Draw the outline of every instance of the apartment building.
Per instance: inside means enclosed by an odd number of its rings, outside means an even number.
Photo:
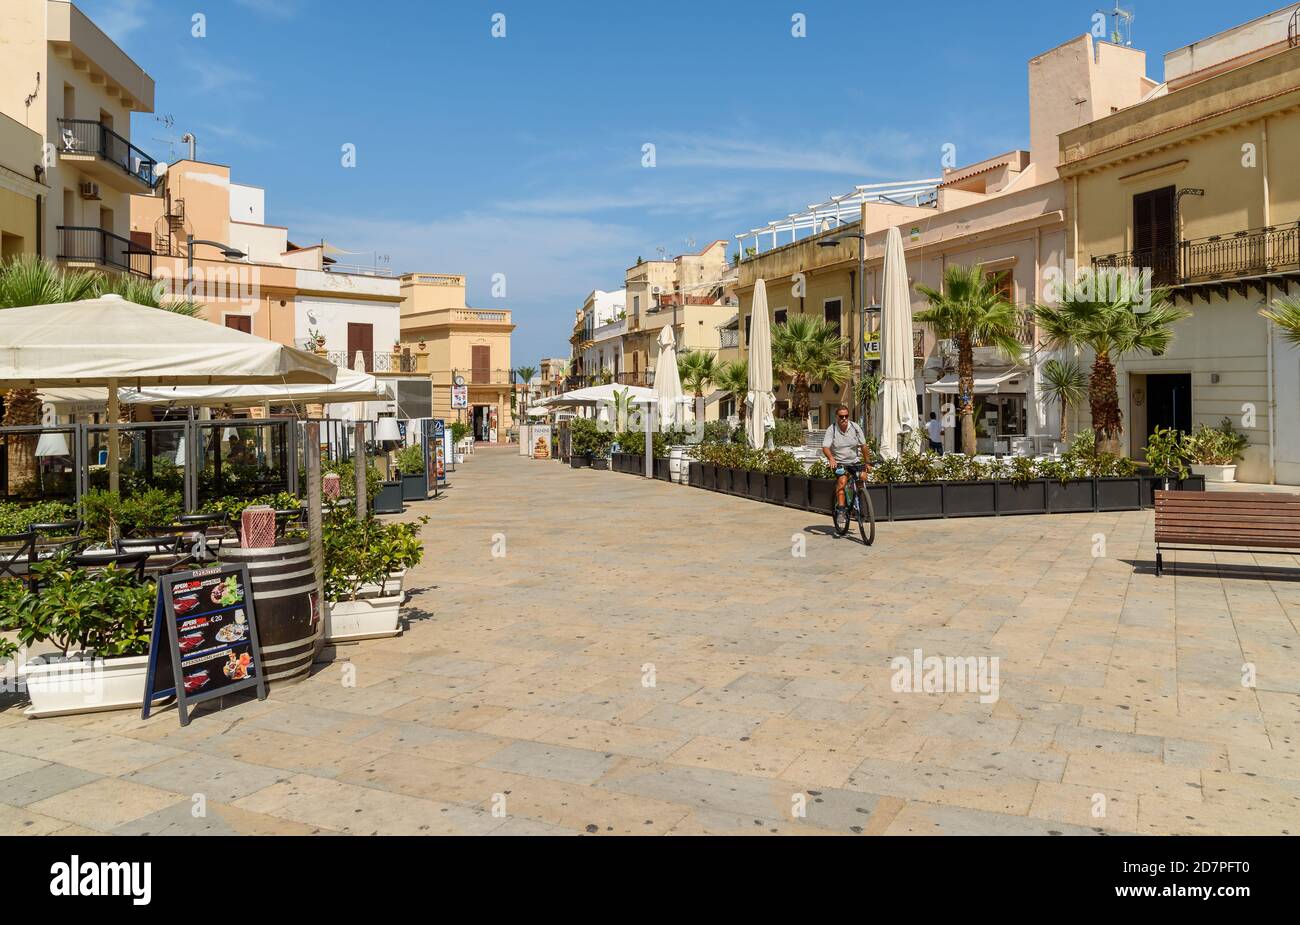
[[[976,347],[977,431],[980,451],[1006,451],[1027,440],[1033,449],[1047,449],[1059,431],[1058,411],[1038,399],[1034,382],[1050,353],[1040,349],[1029,308],[1042,300],[1045,283],[1065,269],[1067,196],[1058,174],[1058,134],[1076,124],[1136,103],[1157,86],[1145,77],[1145,56],[1140,50],[1098,41],[1085,34],[1031,60],[1028,66],[1030,147],[944,170],[940,177],[858,189],[784,221],[736,237],[743,243],[753,242],[739,266],[736,350],[747,356],[755,280],[765,279],[771,323],[778,326],[793,314],[813,314],[839,329],[848,340],[845,352],[857,378],[866,344],[878,328],[886,229],[898,226],[903,237],[909,280],[940,290],[948,264],[978,265],[1021,312],[1020,336],[1027,360],[1014,366],[994,348]],[[917,324],[913,331],[917,409],[923,420],[931,410],[941,414],[957,397],[955,346]],[[815,429],[828,426],[834,406],[851,399],[851,384],[811,383],[811,408],[805,426]],[[788,414],[794,389],[788,378],[777,382],[777,414]],[[858,281],[858,233],[865,233],[865,280]],[[912,288],[913,313],[928,307],[925,298]],[[946,444],[951,451],[956,428],[948,428]],[[859,317],[859,284],[867,310]]]
[[[509,310],[471,308],[466,303],[466,277],[453,274],[410,273],[400,277],[402,350],[428,352],[428,377],[432,384],[432,416],[469,423],[476,439],[491,442],[503,441],[514,422],[511,399],[514,387],[511,376],[511,334],[515,327]]]
[[[617,380],[623,368],[623,336],[626,331],[626,290],[611,291],[593,290],[575,312],[575,323],[570,339],[572,351],[572,376],[574,381],[585,385]]]
[[[1080,266],[1151,268],[1155,284],[1170,287],[1173,301],[1193,314],[1175,327],[1172,345],[1160,356],[1131,355],[1116,364],[1125,426],[1122,442],[1129,455],[1142,459],[1148,434],[1157,426],[1186,430],[1227,419],[1251,441],[1236,475],[1240,481],[1300,484],[1300,358],[1257,311],[1300,287],[1300,178],[1293,155],[1300,143],[1300,48],[1287,27],[1296,21],[1291,7],[1230,29],[1164,55],[1164,82],[1139,103],[1060,134],[1061,175],[1069,185],[1071,258]]]
[[[6,115],[0,113],[0,261],[26,254],[39,254],[42,246],[40,203],[48,197],[50,188],[44,181],[45,173],[42,163],[42,136]]]
[[[156,161],[131,142],[131,114],[154,110],[154,81],[73,4],[59,0],[6,0],[0,7],[0,117],[0,138],[4,138],[5,190],[20,199],[5,206],[4,230],[10,251],[43,254],[67,266],[150,275],[151,256],[134,248],[129,237],[130,197],[153,188]],[[31,136],[15,129],[10,122],[39,136],[40,155],[31,161]],[[36,183],[37,188],[14,178],[14,172]]]
[[[653,372],[659,353],[658,339],[663,327],[672,324],[678,353],[700,350],[718,355],[722,347],[722,328],[736,313],[734,286],[738,272],[728,261],[726,240],[713,241],[697,252],[681,255],[669,260],[639,261],[625,272],[625,287],[628,315],[623,340],[623,372],[616,378],[619,383],[646,386],[653,386]]]

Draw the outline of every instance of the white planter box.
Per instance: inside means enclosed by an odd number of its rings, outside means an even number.
[[[35,718],[142,707],[148,661],[147,656],[84,660],[76,659],[46,663],[28,662],[19,670],[19,682],[25,685],[32,705],[24,712],[28,717]]]
[[[327,642],[347,641],[394,636],[401,634],[399,615],[403,595],[397,594],[392,596],[362,598],[352,601],[327,601],[324,632]]]
[[[378,583],[363,583],[358,590],[358,597],[367,598],[391,596],[395,594],[400,597],[404,597],[404,577],[407,571],[404,569],[392,574],[382,585]]]
[[[1190,464],[1190,470],[1193,475],[1203,476],[1207,482],[1214,482],[1229,483],[1235,481],[1236,465]]]

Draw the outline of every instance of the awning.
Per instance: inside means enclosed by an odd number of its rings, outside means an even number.
[[[1026,390],[1026,382],[1033,376],[1027,371],[1019,368],[996,373],[988,372],[983,374],[977,373],[974,381],[976,394],[1006,393],[1011,394],[1024,394]],[[954,373],[926,386],[927,392],[934,394],[958,394],[958,376]]]

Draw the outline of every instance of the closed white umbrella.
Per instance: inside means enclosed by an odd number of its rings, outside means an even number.
[[[658,403],[661,420],[676,422],[676,413],[679,400],[683,394],[677,360],[675,336],[671,325],[664,325],[658,338],[659,354],[656,362],[654,392]]]
[[[0,388],[106,386],[109,423],[117,423],[119,385],[201,385],[255,383],[318,383],[334,381],[334,366],[313,354],[199,319],[126,301],[113,293],[89,300],[0,310]],[[110,489],[116,490],[118,479],[118,440],[109,439]]]
[[[775,401],[773,389],[771,332],[765,281],[760,278],[755,282],[750,328],[746,430],[750,445],[756,448],[766,448],[767,434],[774,428],[774,411]]]
[[[916,426],[916,391],[913,362],[912,321],[911,300],[902,237],[897,227],[890,227],[887,231],[883,271],[882,342],[883,379],[881,397],[881,421],[880,454],[888,459],[899,456],[899,439]]]

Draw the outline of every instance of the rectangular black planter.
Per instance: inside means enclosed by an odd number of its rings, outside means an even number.
[[[805,476],[785,476],[785,494],[784,505],[805,510],[808,509],[810,484],[811,480]]]
[[[624,454],[620,453],[613,453],[611,456],[611,466],[613,471],[620,472],[625,471]]]
[[[755,471],[746,471],[747,495],[751,500],[762,501],[766,499],[766,477],[764,473]]]
[[[1091,512],[1096,511],[1096,485],[1091,479],[1067,481],[1063,484],[1057,479],[1047,481],[1047,500],[1049,513],[1068,513]]]
[[[810,488],[809,510],[824,514],[830,514],[835,501],[836,479],[821,479],[809,478]]]
[[[697,461],[688,461],[688,484],[694,487],[703,487],[703,464]]]
[[[888,484],[874,484],[868,483],[865,490],[871,502],[874,519],[879,522],[891,520],[890,490]]]
[[[401,482],[401,497],[403,501],[425,500],[427,496],[427,480],[424,473],[402,473],[400,478]]]
[[[771,503],[784,505],[786,501],[787,485],[787,477],[783,475],[766,474],[764,478],[765,484],[765,500]]]
[[[610,462],[609,458],[602,456],[595,456],[590,458],[590,464],[591,468],[599,470],[608,470],[610,467]]]
[[[943,499],[944,485],[936,481],[935,483],[894,483],[889,485],[890,520],[900,520],[942,517],[944,512]]]
[[[575,454],[570,457],[570,464],[572,468],[579,468],[588,467],[590,464],[590,457]]]
[[[701,477],[700,487],[710,490],[717,490],[717,480],[718,468],[716,464],[706,463],[700,463]],[[693,480],[691,484],[696,484]]]
[[[1169,479],[1167,489],[1164,477],[1151,475],[1141,475],[1141,498],[1143,507],[1150,508],[1154,507],[1154,491],[1162,490],[1205,491],[1205,477],[1194,475],[1182,480]]]
[[[401,481],[386,481],[381,483],[380,489],[373,502],[373,512],[380,514],[401,513],[403,509],[403,486]]]
[[[1142,508],[1142,486],[1140,476],[1127,477],[1101,478],[1096,479],[1097,511],[1115,511],[1138,510]]]
[[[1036,479],[1021,483],[1002,480],[997,482],[997,509],[999,515],[1030,514],[1040,514],[1047,513],[1047,480]]]
[[[662,458],[656,457],[654,460],[654,477],[659,480],[667,481],[671,481],[671,477],[670,462],[669,458]]]
[[[997,497],[996,482],[991,480],[943,482],[943,513],[945,517],[990,516],[997,514]]]

